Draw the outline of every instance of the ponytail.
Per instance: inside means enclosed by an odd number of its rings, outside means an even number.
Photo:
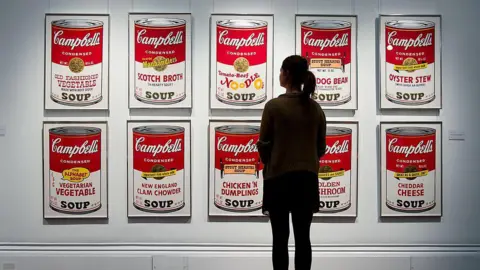
[[[282,64],[281,69],[285,73],[286,77],[286,83],[292,88],[296,90],[302,90],[302,96],[307,102],[311,97],[311,95],[315,92],[316,88],[316,78],[314,74],[309,70],[309,60],[299,55],[292,55],[286,58],[285,58]]]
[[[303,91],[302,91],[305,98],[310,98],[313,93],[314,93],[316,86],[316,78],[314,74],[311,71],[307,70],[304,76],[303,87]]]

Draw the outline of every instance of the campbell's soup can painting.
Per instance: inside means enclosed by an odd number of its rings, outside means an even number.
[[[186,98],[186,80],[185,76],[186,70],[186,20],[171,18],[147,18],[134,21],[134,47],[135,61],[134,66],[135,72],[134,76],[135,98],[141,102],[156,105],[167,105],[177,103]]]
[[[237,212],[250,212],[258,210],[262,207],[263,201],[262,195],[263,187],[263,179],[262,175],[263,167],[256,145],[258,141],[260,128],[252,125],[226,125],[215,128],[214,185],[214,204],[217,208],[228,211]]]
[[[68,106],[87,106],[98,103],[102,100],[103,61],[104,31],[104,23],[98,20],[82,19],[62,19],[51,22],[51,83],[50,96],[53,101],[60,104]]]
[[[101,179],[102,175],[101,170],[102,161],[101,146],[101,128],[75,126],[49,128],[49,202],[50,208],[58,212],[69,214],[87,214],[98,210],[102,207],[101,200]]]
[[[320,203],[320,213],[331,213],[343,211],[349,208],[352,203],[351,185],[352,177],[351,173],[352,153],[352,130],[348,128],[328,126],[326,137],[326,150],[325,154],[320,160],[320,166],[318,175],[319,181]]]
[[[422,127],[394,127],[386,130],[386,205],[393,210],[403,212],[422,212],[432,209],[436,204],[435,184],[436,166],[436,130],[432,128]]]
[[[264,102],[267,98],[267,91],[265,82],[267,78],[267,47],[269,40],[267,28],[268,28],[268,22],[260,20],[238,19],[216,21],[216,98],[223,103],[235,106],[250,106]]]
[[[323,106],[337,106],[349,102],[351,98],[352,87],[351,80],[352,61],[351,57],[352,45],[352,25],[350,22],[338,20],[307,20],[300,23],[301,39],[301,55],[307,59],[309,63],[309,70],[316,76],[316,90],[311,97]]]
[[[385,61],[384,66],[386,73],[385,95],[388,100],[394,103],[405,105],[422,105],[432,102],[435,98],[435,23],[430,21],[414,20],[393,20],[385,23]]]
[[[185,182],[185,128],[178,126],[156,125],[149,125],[133,128],[133,185],[134,207],[141,211],[153,213],[164,213],[177,211],[181,209],[185,206],[185,194],[184,190]]]

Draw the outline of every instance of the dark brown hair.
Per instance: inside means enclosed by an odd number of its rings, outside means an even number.
[[[309,66],[308,61],[304,57],[297,55],[292,55],[284,59],[281,68],[287,75],[287,81],[291,86],[293,88],[297,89],[302,90],[303,94],[305,98],[310,98],[314,92],[316,87],[316,80],[315,76],[312,72],[308,70]]]

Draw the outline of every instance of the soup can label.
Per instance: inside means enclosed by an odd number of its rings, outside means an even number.
[[[96,211],[101,208],[101,129],[89,127],[74,126],[70,127],[63,127],[53,128],[49,130],[49,162],[50,166],[49,177],[49,200],[50,208],[58,212],[69,214],[86,214]]]
[[[263,187],[262,173],[263,167],[256,145],[259,137],[259,127],[247,125],[218,126],[215,131],[215,156],[214,187],[214,203],[217,208],[228,211],[241,212],[251,212],[260,209],[263,203],[262,193]]]
[[[435,147],[436,143],[436,129],[419,127],[398,127],[386,130],[386,192],[386,205],[393,210],[405,212],[420,212],[429,210],[435,206],[436,202],[435,185],[436,173],[435,169],[436,159]]]
[[[229,105],[240,106],[249,106],[261,103],[267,99],[267,94],[265,83],[267,76],[267,29],[268,25],[266,21],[252,20],[223,20],[217,22],[216,34],[217,42],[216,55],[217,59],[216,68],[216,96],[219,101]]]
[[[413,20],[387,21],[385,27],[385,59],[386,81],[385,88],[386,98],[394,103],[406,105],[420,105],[428,103],[434,100],[435,96],[435,26],[434,22]]]
[[[309,63],[309,70],[316,76],[316,90],[311,97],[323,106],[336,106],[346,103],[351,100],[351,72],[352,68],[351,53],[351,30],[351,23],[346,21],[332,20],[310,20],[301,22],[301,55],[305,57]]]
[[[347,210],[351,205],[351,181],[352,137],[352,130],[348,128],[336,127],[332,127],[328,126],[326,138],[326,151],[324,156],[320,159],[319,180],[320,204],[320,212],[337,212]]]
[[[184,150],[185,140],[185,132],[183,127],[176,126],[154,125],[149,126],[141,126],[133,129],[133,181],[134,207],[143,211],[160,213],[177,211],[185,206],[185,194],[184,190],[185,180],[185,154]]]
[[[178,103],[186,98],[186,80],[185,76],[186,68],[186,21],[182,19],[158,18],[135,20],[135,40],[134,44],[135,62],[135,98],[143,103],[163,105]]]
[[[103,41],[104,41],[103,22],[94,20],[72,19],[56,20],[51,23],[52,36],[51,45],[51,99],[60,104],[70,106],[87,106],[100,102],[102,99]]]

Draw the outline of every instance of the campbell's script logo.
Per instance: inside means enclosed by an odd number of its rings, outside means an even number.
[[[428,33],[425,35],[422,33],[418,35],[415,39],[413,38],[396,38],[397,35],[397,31],[393,31],[388,34],[388,45],[391,45],[397,47],[403,47],[404,50],[408,50],[411,47],[425,47],[432,46],[433,44],[433,35],[432,33]]]
[[[345,140],[340,145],[340,141],[338,139],[335,143],[330,146],[327,145],[325,154],[339,154],[348,153],[349,151],[349,141]]]
[[[177,152],[181,152],[182,150],[182,139],[176,139],[173,143],[173,139],[169,139],[165,144],[150,145],[146,144],[141,144],[145,141],[145,137],[136,138],[135,149],[138,152],[149,153],[153,155],[151,156],[155,156],[158,154],[172,153]]]
[[[83,38],[66,38],[60,37],[64,34],[64,30],[60,30],[60,31],[55,32],[54,39],[54,44],[57,45],[63,46],[70,47],[70,50],[74,50],[77,47],[87,47],[96,46],[101,44],[100,35],[100,33],[95,33],[92,37],[91,33],[87,33]]]
[[[404,154],[406,158],[407,157],[412,154],[425,154],[433,152],[433,140],[428,140],[425,144],[425,141],[421,141],[416,145],[406,145],[408,146],[401,145],[397,145],[398,138],[394,138],[389,141],[388,147],[388,151],[393,153],[400,154]]]
[[[151,36],[153,37],[146,36],[147,30],[143,29],[137,32],[137,42],[138,44],[149,45],[153,45],[155,49],[159,46],[177,45],[183,43],[183,31],[179,31],[175,33],[171,31],[172,32],[169,32],[167,36]]]
[[[93,140],[91,143],[87,140],[85,140],[81,146],[76,145],[72,146],[68,145],[61,145],[62,140],[61,138],[57,138],[52,141],[51,149],[52,153],[65,154],[69,155],[70,159],[71,158],[75,155],[80,155],[93,154],[98,152],[98,140]]]
[[[234,156],[236,156],[240,153],[251,153],[258,152],[257,147],[252,138],[245,144],[229,144],[224,142],[228,139],[224,136],[220,138],[219,137],[217,144],[217,150],[224,152],[230,152],[234,153]]]
[[[237,50],[241,47],[247,46],[250,47],[257,46],[261,46],[265,44],[265,42],[264,33],[260,33],[256,37],[254,33],[251,33],[249,37],[247,38],[231,38],[227,37],[228,33],[228,30],[223,30],[223,31],[219,33],[219,37],[218,42],[223,45],[230,46],[234,46]]]
[[[329,39],[320,39],[312,38],[310,37],[314,34],[313,33],[312,31],[308,31],[304,33],[303,42],[303,44],[306,45],[314,47],[319,47],[321,51],[325,48],[330,47],[341,47],[348,46],[348,34],[344,33],[340,38],[340,34],[337,33],[335,36]]]

